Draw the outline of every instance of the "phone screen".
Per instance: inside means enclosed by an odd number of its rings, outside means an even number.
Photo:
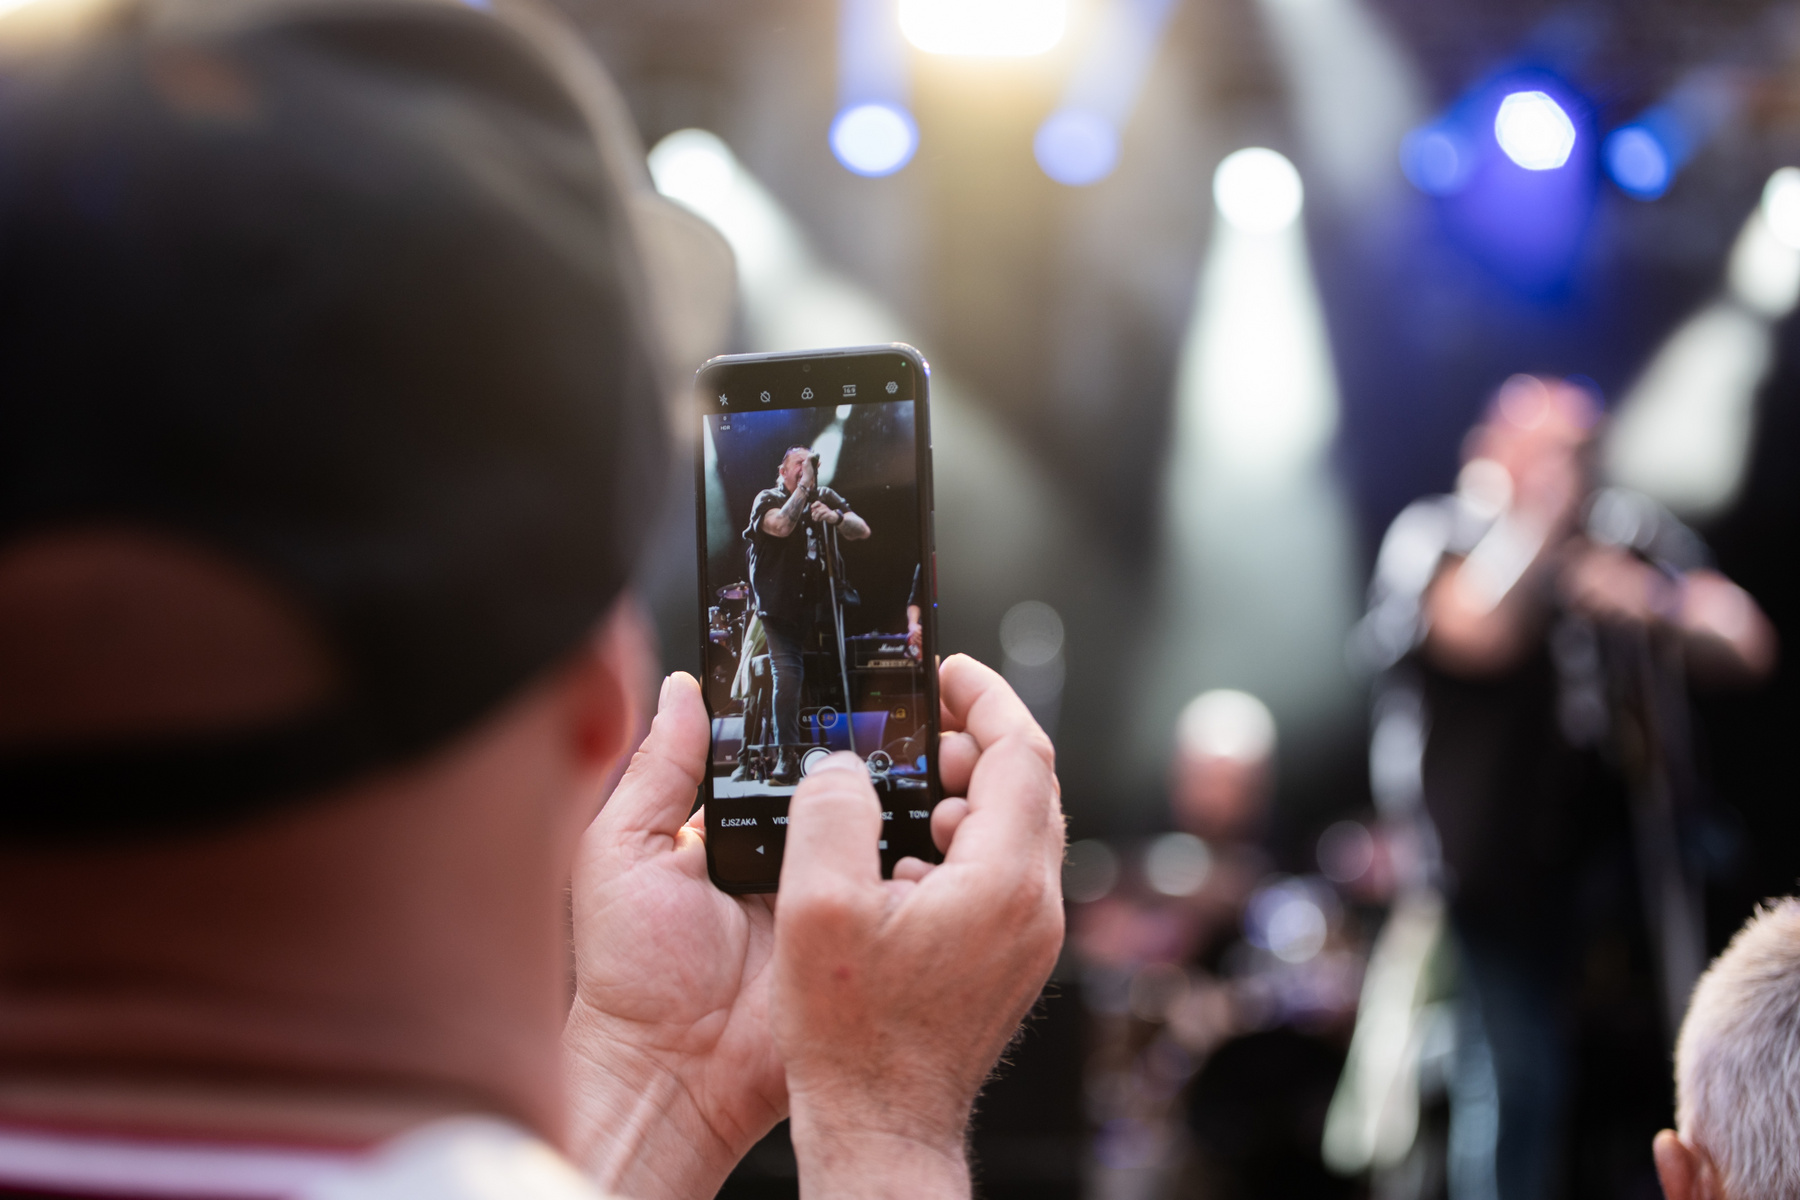
[[[884,875],[906,854],[936,862],[928,818],[938,798],[936,652],[927,364],[908,346],[715,359],[700,370],[696,397],[703,686],[712,721],[710,767],[702,788],[712,879],[727,891],[771,891],[779,876],[789,800],[800,780],[832,752],[851,751],[864,761],[883,807],[881,856]]]

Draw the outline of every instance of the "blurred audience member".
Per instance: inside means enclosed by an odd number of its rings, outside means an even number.
[[[1096,1160],[1106,1196],[1153,1196],[1175,1186],[1187,1194],[1218,1198],[1333,1194],[1345,1185],[1326,1176],[1319,1164],[1320,1122],[1341,1062],[1343,1040],[1359,983],[1360,959],[1334,888],[1322,878],[1278,875],[1264,845],[1274,778],[1275,724],[1265,704],[1244,692],[1218,689],[1194,699],[1178,719],[1170,778],[1173,831],[1140,843],[1082,843],[1072,848],[1073,945],[1081,961],[1092,1036],[1087,1068],[1088,1110],[1098,1129]]]
[[[1461,965],[1458,1062],[1452,1096],[1449,1172],[1452,1197],[1540,1200],[1561,1193],[1570,1097],[1575,1086],[1601,1088],[1583,1108],[1618,1127],[1599,1135],[1618,1141],[1655,1093],[1636,1084],[1651,1072],[1704,958],[1696,865],[1682,858],[1683,829],[1700,818],[1687,720],[1686,681],[1753,682],[1772,666],[1775,635],[1753,600],[1712,568],[1701,539],[1644,496],[1593,486],[1589,450],[1601,413],[1592,393],[1572,383],[1521,375],[1508,380],[1469,437],[1455,495],[1418,501],[1395,519],[1382,546],[1359,644],[1381,674],[1371,764],[1378,799],[1392,813],[1424,803],[1441,857],[1427,855],[1447,897]],[[1591,1065],[1579,1078],[1572,1064],[1585,1054]],[[1578,1017],[1594,1036],[1576,1039]]]
[[[1676,1052],[1677,1130],[1664,1130],[1655,1137],[1654,1156],[1666,1200],[1785,1200],[1800,1194],[1800,952],[1800,900],[1788,897],[1762,909],[1743,927],[1698,983],[1681,1032]]]
[[[651,237],[698,229],[652,195],[623,106],[572,30],[521,0],[152,1],[9,7],[0,25],[0,791],[0,1195],[255,1198],[712,1196],[744,1150],[787,1116],[807,1195],[968,1197],[965,1127],[974,1096],[1049,972],[1060,945],[1062,828],[1050,743],[997,674],[959,656],[943,663],[941,867],[906,858],[880,878],[881,811],[863,764],[851,758],[806,780],[792,801],[779,903],[713,888],[694,796],[708,759],[709,719],[694,679],[670,675],[636,756],[653,651],[629,585],[669,481],[662,407],[678,370],[654,302],[681,281],[658,273]]]

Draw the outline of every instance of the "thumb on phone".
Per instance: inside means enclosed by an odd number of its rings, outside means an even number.
[[[863,762],[853,754],[841,751],[824,760],[800,784],[790,801],[787,832],[780,881],[780,908],[803,907],[810,897],[836,895],[843,898],[859,889],[878,889],[881,879],[878,843],[881,835],[881,808]]]

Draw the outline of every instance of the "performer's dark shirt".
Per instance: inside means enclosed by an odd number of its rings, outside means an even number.
[[[817,560],[808,561],[808,530],[818,528],[804,509],[793,531],[786,537],[775,536],[762,528],[765,515],[786,505],[791,493],[774,486],[756,495],[749,522],[742,535],[748,546],[750,573],[759,616],[784,624],[799,624],[811,616],[812,607],[823,593],[823,568]],[[820,487],[813,497],[839,513],[850,511],[848,502],[831,488]]]
[[[1438,835],[1454,913],[1461,928],[1517,944],[1546,943],[1569,933],[1585,867],[1625,836],[1627,802],[1609,710],[1608,663],[1613,656],[1607,637],[1589,619],[1562,609],[1552,589],[1544,600],[1553,613],[1525,659],[1501,675],[1471,679],[1445,672],[1416,650],[1406,656],[1405,673],[1421,687],[1429,731],[1422,766],[1423,797]],[[1614,492],[1642,510],[1625,523],[1631,536],[1598,537],[1603,510],[1588,517],[1589,536],[1610,544],[1627,544],[1673,574],[1709,564],[1704,546],[1690,530],[1654,506],[1627,493]],[[1467,555],[1490,525],[1455,517],[1457,501],[1444,497],[1419,501],[1407,511],[1437,509],[1446,514],[1438,554]],[[1425,572],[1407,601],[1415,610],[1423,607]],[[1378,575],[1374,594],[1383,599],[1384,585]]]
[[[1439,835],[1458,925],[1507,942],[1558,944],[1568,934],[1582,867],[1624,821],[1621,788],[1595,747],[1573,744],[1558,722],[1559,678],[1549,647],[1540,645],[1520,665],[1498,677],[1466,680],[1435,668],[1421,656],[1417,663],[1431,724],[1422,766],[1425,802]]]

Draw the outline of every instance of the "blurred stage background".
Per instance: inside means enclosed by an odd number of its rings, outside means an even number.
[[[1800,644],[1794,527],[1799,499],[1800,348],[1788,315],[1800,290],[1800,171],[1800,58],[1800,5],[1740,0],[561,0],[618,77],[642,132],[658,186],[716,223],[738,252],[742,306],[735,351],[909,340],[934,366],[941,644],[1003,668],[1055,735],[1073,840],[1148,838],[1168,828],[1168,748],[1182,703],[1207,688],[1243,688],[1266,701],[1279,727],[1271,869],[1312,878],[1322,831],[1369,815],[1368,680],[1345,649],[1383,530],[1409,501],[1453,486],[1461,438],[1501,381],[1519,370],[1585,377],[1614,415],[1601,456],[1608,475],[1657,497],[1704,532],[1725,569],[1760,600],[1791,647]],[[1149,1195],[1173,1185],[1131,1172],[1156,1156],[1108,1136],[1078,969],[1071,962],[983,1106],[975,1146],[987,1196]],[[1718,820],[1706,850],[1709,939],[1715,951],[1761,896],[1791,891],[1800,868],[1800,782],[1788,744],[1800,707],[1792,666],[1756,691],[1696,700],[1702,770]],[[670,667],[696,668],[691,498],[680,488],[651,583]],[[1595,1195],[1655,1195],[1646,1142],[1580,1174]],[[792,1166],[777,1137],[746,1162],[728,1195],[793,1195]],[[1288,1183],[1285,1195],[1357,1194],[1367,1179]],[[1640,1082],[1666,1108],[1657,1063]]]

